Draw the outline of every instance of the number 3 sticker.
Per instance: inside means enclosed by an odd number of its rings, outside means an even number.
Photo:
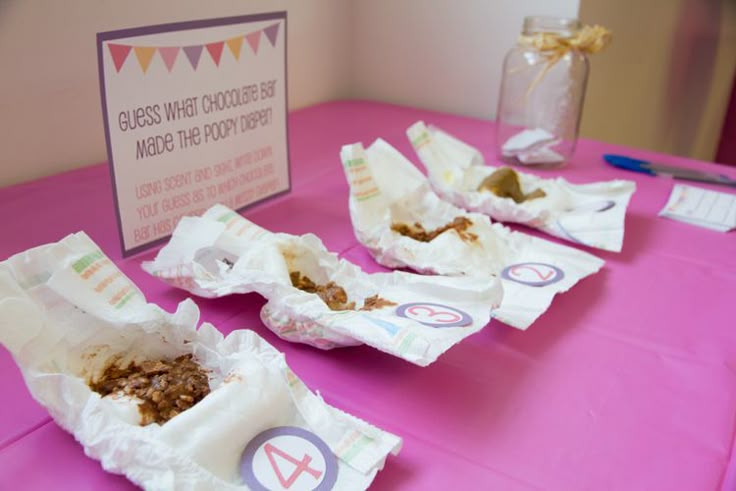
[[[466,326],[472,324],[472,318],[465,312],[450,306],[432,303],[417,302],[400,305],[396,310],[396,315],[416,321],[431,327],[453,327]]]
[[[555,266],[544,263],[528,262],[511,265],[502,270],[501,276],[506,279],[530,286],[540,287],[555,283],[563,279],[564,275],[563,271]]]

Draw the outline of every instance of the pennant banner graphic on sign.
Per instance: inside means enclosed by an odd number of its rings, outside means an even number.
[[[157,50],[168,72],[171,72],[176,61],[179,52],[183,50],[193,70],[197,70],[201,59],[202,50],[206,49],[215,65],[219,67],[225,43],[236,62],[240,60],[241,51],[243,40],[247,41],[254,55],[258,55],[261,34],[265,35],[271,45],[275,47],[279,31],[279,24],[277,23],[262,29],[240,36],[201,45],[157,47],[153,46],[135,46],[112,43],[107,43],[108,50],[113,61],[116,71],[120,72],[129,56],[131,49],[134,53],[141,71],[145,74],[151,64]]]

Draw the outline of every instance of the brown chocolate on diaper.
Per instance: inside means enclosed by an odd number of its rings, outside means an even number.
[[[465,217],[456,217],[451,223],[430,231],[425,230],[423,226],[418,221],[413,224],[395,223],[391,224],[391,230],[418,241],[425,242],[429,242],[447,230],[455,230],[463,240],[471,242],[477,240],[477,235],[467,231],[468,228],[473,225],[472,221]]]
[[[302,274],[298,271],[290,272],[291,283],[294,287],[307,292],[317,294],[331,310],[351,310],[355,308],[355,302],[348,302],[348,297],[346,291],[342,287],[331,281],[324,285],[317,284],[307,276]]]
[[[144,361],[140,363],[132,363],[125,367],[114,364],[108,367],[99,379],[89,384],[92,390],[104,396],[111,394],[122,394],[137,398],[142,401],[138,406],[141,417],[141,425],[145,426],[154,422],[162,424],[201,401],[210,391],[207,372],[187,354],[171,360]]]
[[[290,272],[290,278],[293,286],[301,290],[311,293],[317,294],[331,310],[339,311],[350,310],[355,310],[356,305],[355,302],[348,302],[348,296],[344,288],[331,281],[324,285],[317,284],[307,276],[302,274],[298,271]],[[366,298],[363,307],[357,310],[374,310],[397,304],[376,295]]]
[[[545,197],[546,193],[540,189],[536,189],[530,193],[526,194],[522,191],[517,173],[509,167],[501,167],[495,171],[484,179],[478,187],[477,191],[489,191],[497,196],[509,198],[513,199],[515,203],[520,203],[534,199]]]
[[[358,310],[368,311],[377,310],[385,307],[394,306],[398,304],[391,301],[383,298],[378,295],[373,295],[365,299],[363,307]]]

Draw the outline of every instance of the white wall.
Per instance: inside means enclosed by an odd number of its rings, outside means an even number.
[[[711,159],[722,121],[725,103],[736,64],[736,3],[731,0],[421,0],[226,0],[211,2],[197,0],[0,0],[0,187],[104,160],[106,156],[99,96],[95,35],[97,31],[187,20],[282,10],[288,11],[288,68],[290,109],[325,101],[351,97],[372,99],[490,119],[495,116],[502,59],[519,34],[523,16],[537,14],[577,16],[585,23],[600,23],[614,29],[614,45],[594,57],[581,130],[585,137],[662,151]],[[703,74],[703,52],[710,61],[710,72]]]
[[[343,0],[223,0],[208,2],[197,0],[0,0],[0,187],[105,160],[106,154],[100,102],[95,34],[101,31],[161,23],[286,10],[288,26],[288,60],[289,104],[292,109],[350,95],[349,70],[351,2]]]
[[[591,57],[591,71],[580,133],[583,137],[707,160],[713,160],[736,69],[736,0],[357,0],[354,9],[354,46],[351,71],[355,96],[491,119],[495,117],[502,59],[505,53],[517,40],[524,15],[555,15],[580,18],[584,24],[601,24],[613,30],[613,44],[604,51]]]
[[[579,0],[356,0],[354,12],[355,43],[352,58],[353,93],[358,97],[385,101],[489,119],[495,117],[503,56],[517,41],[525,15],[552,15],[577,18]]]
[[[213,3],[199,0],[0,0],[0,182],[0,186],[33,179],[106,159],[98,83],[95,36],[96,32],[135,26],[281,10],[288,11],[288,68],[290,109],[294,109],[319,102],[350,97],[368,98],[488,118],[494,116],[502,55],[516,40],[524,13],[576,15],[579,0],[299,0],[221,0]]]

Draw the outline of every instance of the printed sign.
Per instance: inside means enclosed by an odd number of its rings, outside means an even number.
[[[290,189],[286,92],[286,12],[145,27],[100,33],[97,37],[100,83],[109,161],[111,169],[123,255],[132,254],[170,235],[183,215],[199,215],[212,205],[220,203],[237,210]]]
[[[530,286],[540,287],[555,283],[563,279],[564,275],[563,271],[557,267],[546,263],[528,262],[511,265],[503,269],[501,276],[506,279]]]
[[[434,303],[418,302],[399,305],[396,310],[396,315],[414,320],[430,327],[453,327],[466,326],[472,324],[472,319],[468,314],[461,310],[448,306]]]
[[[287,491],[326,491],[332,489],[337,479],[338,466],[336,458],[325,442],[316,435],[302,428],[285,426],[270,429],[260,433],[248,444],[241,459],[241,475],[246,485],[255,490]]]

